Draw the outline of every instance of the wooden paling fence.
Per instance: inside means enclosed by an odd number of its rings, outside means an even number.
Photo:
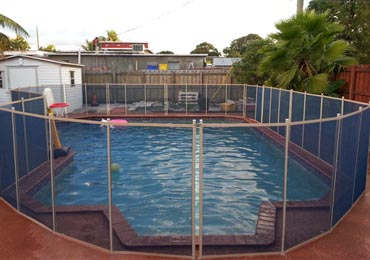
[[[370,100],[370,63],[365,65],[359,65],[353,66],[338,74],[336,78],[337,80],[342,79],[346,81],[345,85],[342,87],[341,91],[345,98],[362,102],[368,103]]]
[[[95,83],[103,83],[132,84],[158,84],[162,85],[167,84],[233,84],[237,82],[230,74],[228,69],[214,69],[212,70],[189,70],[167,71],[144,71],[122,72],[114,72],[109,71],[101,73],[93,72],[84,72],[84,82]]]
[[[234,84],[238,82],[229,74],[227,69],[219,70],[197,70],[163,71],[158,71],[124,72],[118,73],[112,72],[96,73],[84,73],[84,82],[95,83],[100,83],[135,84],[157,84],[161,85],[168,84]],[[366,103],[370,101],[370,64],[353,66],[339,73],[336,77],[337,80],[342,79],[346,81],[345,85],[340,90],[341,94],[346,98]]]

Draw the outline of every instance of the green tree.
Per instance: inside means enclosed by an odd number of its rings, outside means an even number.
[[[167,50],[163,50],[165,51],[158,52],[158,54],[174,54],[174,52]]]
[[[85,41],[85,45],[81,45],[82,49],[86,51],[94,51],[94,48],[93,41],[90,41],[86,39]]]
[[[19,51],[25,51],[30,49],[30,47],[28,43],[22,36],[18,35],[14,38],[10,39],[9,43],[8,50]]]
[[[208,54],[208,56],[217,57],[219,57],[221,54],[214,45],[211,44],[207,42],[203,42],[199,44],[198,44],[194,50],[190,52],[192,53],[190,54]]]
[[[0,26],[4,29],[8,29],[21,36],[27,37],[29,36],[26,30],[21,26],[17,23],[11,19],[1,14],[0,15]],[[0,32],[0,52],[2,52],[5,50],[9,50],[10,44],[10,39],[6,34],[1,31]]]
[[[89,51],[94,51],[95,49],[94,41],[95,39],[90,41],[86,39],[85,41],[85,45],[81,45],[81,47],[84,49],[82,50]],[[106,38],[103,36],[98,36],[100,37],[96,37],[98,38],[98,42],[106,41]]]
[[[271,39],[255,39],[257,40],[252,40],[245,44],[243,48],[243,56],[240,62],[235,63],[232,68],[232,74],[236,80],[240,83],[244,83],[262,85],[268,79],[268,75],[258,75],[258,67],[261,61],[264,57],[260,50],[265,47],[273,44]]]
[[[107,36],[106,40],[109,41],[120,41],[119,37],[118,39],[118,34],[113,30],[107,30],[106,33],[107,31]]]
[[[287,20],[282,21],[276,25],[278,32],[269,36],[277,43],[263,49],[264,57],[259,67],[259,71],[260,75],[266,73],[269,75],[268,85],[277,86],[285,88],[314,93],[321,93],[325,92],[329,85],[330,77],[341,69],[356,64],[356,60],[346,55],[349,48],[347,42],[340,40],[335,40],[336,35],[343,31],[343,26],[329,21],[327,13],[318,14],[313,11],[302,13]]]
[[[40,51],[53,52],[57,52],[56,48],[54,44],[50,44],[45,47],[42,47],[42,45],[39,49]]]
[[[370,1],[358,0],[311,0],[308,6],[308,10],[314,10],[321,13],[328,12],[329,14],[329,19],[334,22],[342,24],[344,26],[344,30],[337,35],[337,39],[342,39],[348,42],[353,49],[353,53],[352,55],[356,57],[360,63],[366,64],[370,63],[370,12]]]
[[[226,57],[242,57],[244,52],[245,52],[246,47],[250,42],[255,40],[262,39],[258,34],[248,34],[248,35],[241,37],[232,41],[229,47],[224,48],[223,53],[224,53]]]
[[[120,41],[119,37],[118,39],[118,34],[113,30],[107,30],[106,33],[107,33],[107,37],[103,36],[96,37],[98,38],[98,42],[107,41]],[[86,39],[85,41],[85,45],[81,45],[82,49],[86,51],[93,51],[95,50],[95,46],[94,41],[95,39],[90,41]]]

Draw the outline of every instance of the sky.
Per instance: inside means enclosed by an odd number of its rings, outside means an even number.
[[[176,54],[189,54],[200,43],[207,42],[215,46],[219,52],[230,45],[233,40],[247,35],[251,33],[257,34],[264,38],[271,33],[276,32],[275,24],[282,20],[291,18],[296,12],[296,0],[157,0],[123,1],[125,0],[95,1],[67,0],[60,1],[40,0],[1,0],[1,14],[10,18],[26,29],[30,36],[27,40],[33,50],[37,50],[37,33],[38,31],[39,46],[45,47],[50,44],[54,44],[57,50],[66,51],[82,49],[80,45],[85,45],[87,40],[91,41],[97,36],[107,36],[107,30],[117,31],[120,41],[137,42],[149,42],[149,48],[155,53],[166,50],[172,51]],[[1,31],[14,38],[14,34],[0,27]],[[309,1],[305,0],[305,8]]]

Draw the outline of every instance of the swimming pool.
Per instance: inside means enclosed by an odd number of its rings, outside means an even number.
[[[111,150],[112,162],[120,165],[118,171],[112,173],[113,185],[113,204],[117,206],[138,234],[149,235],[191,234],[191,197],[192,129],[157,127],[137,127],[131,126],[111,129]],[[254,233],[261,201],[282,200],[284,163],[284,152],[251,128],[209,128],[204,131],[203,144],[204,149],[203,162],[203,234],[237,234]],[[79,124],[64,124],[58,127],[60,136],[64,145],[71,145],[76,154],[73,163],[56,177],[56,205],[96,205],[108,203],[106,129],[97,125]],[[324,181],[290,157],[289,162],[288,200],[315,200],[325,195],[331,189]],[[47,185],[36,194],[36,198],[50,206],[50,185]]]

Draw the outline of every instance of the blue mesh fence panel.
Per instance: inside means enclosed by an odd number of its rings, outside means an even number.
[[[298,121],[302,121],[303,120],[304,106],[304,94],[300,93],[293,93],[293,97],[292,116],[292,122]]]
[[[358,111],[360,107],[363,107],[367,105],[368,104],[362,104],[346,101],[344,103],[344,114],[346,114]]]
[[[322,163],[317,157],[309,155],[302,158],[300,152],[300,148],[290,149],[288,161],[287,199],[285,245],[284,246],[285,250],[325,232],[329,230],[330,226],[330,207],[327,199],[330,193],[330,179],[324,174],[325,170],[321,167]],[[297,126],[292,126],[291,130],[294,131]]]
[[[15,114],[16,131],[17,153],[17,159],[18,165],[19,177],[20,177],[24,176],[27,172],[27,166],[26,143],[25,136],[24,119],[23,115],[17,114]]]
[[[271,117],[270,119],[271,123],[276,123],[278,122],[279,104],[279,94],[280,90],[278,89],[273,88],[271,94],[272,95],[271,102]]]
[[[147,112],[160,113],[164,113],[164,90],[163,85],[147,85],[146,88],[146,96],[147,108]]]
[[[10,185],[14,183],[15,178],[14,177],[14,168],[13,143],[12,120],[12,116],[10,112],[0,111],[0,120],[1,124],[0,131],[0,144],[1,142],[0,149],[0,191],[2,191]]]
[[[126,88],[127,97],[128,111],[129,114],[138,113],[144,113],[146,104],[143,102],[145,99],[145,85],[127,85]]]
[[[168,94],[170,102],[169,105],[169,112],[179,112],[186,113],[188,108],[189,103],[187,99],[188,88],[187,85],[168,85]],[[216,86],[208,86],[208,92],[209,102],[216,103],[216,100],[211,100],[212,96],[211,92],[212,93],[219,93]],[[217,103],[213,105],[219,107]],[[222,92],[225,94],[224,90]]]
[[[293,97],[292,116],[292,122],[303,121],[304,105],[304,95],[301,93],[293,93]],[[291,130],[291,141],[300,146],[302,146],[302,137],[303,131],[302,133],[303,126],[301,125],[296,125]]]
[[[306,103],[305,120],[308,120],[319,119],[320,117],[321,98],[321,96],[306,95]]]
[[[19,177],[21,177],[26,174],[27,170],[26,157],[25,150],[24,127],[23,120],[23,116],[19,114],[14,113],[16,136],[16,146],[18,165],[18,171]],[[12,107],[13,108],[17,111],[22,111],[22,104],[23,103],[20,102],[13,104]]]
[[[277,123],[279,118],[279,101],[280,95],[279,97],[280,89],[272,88],[271,95],[271,111],[270,122],[273,123]],[[271,129],[277,132],[278,131],[278,127],[271,127]]]
[[[107,99],[106,90],[106,85],[104,84],[88,84],[86,90],[87,93],[84,93],[85,92],[85,88],[83,88],[83,95],[84,97],[86,96],[87,101],[89,105],[95,106],[102,105],[106,104]],[[84,102],[86,101],[85,98],[84,98]]]
[[[353,202],[357,200],[357,199],[362,193],[366,187],[366,182],[368,163],[369,141],[370,118],[370,109],[367,109],[361,113],[361,127],[359,137],[359,144],[357,158],[357,167],[355,183],[354,195]]]
[[[23,143],[18,142],[18,165],[21,178],[19,182],[21,212],[51,228],[52,228],[52,215],[51,208],[44,204],[34,197],[36,193],[46,185],[50,186],[50,176],[51,172],[50,161],[48,160],[46,136],[45,121],[34,117],[19,115],[20,122],[19,124],[22,128],[22,133],[18,138],[23,140]],[[49,192],[45,192],[44,196],[50,199],[52,196],[49,188]],[[34,148],[42,146],[42,149],[36,149]],[[56,174],[58,170],[54,169],[54,173]],[[40,124],[45,128],[40,129]],[[58,164],[55,160],[54,167]],[[19,154],[21,150],[23,154]]]
[[[326,122],[322,122],[321,125],[320,140],[319,138],[320,144],[320,152],[319,157],[328,163],[332,165],[334,161],[335,147],[336,130],[337,126],[337,121],[328,121]]]
[[[118,165],[118,169],[112,173],[113,181],[113,202],[119,214],[113,215],[113,222],[118,231],[114,250],[131,250],[155,253],[167,252],[172,254],[191,255],[192,213],[191,207],[192,199],[192,189],[191,185],[192,175],[192,128],[148,127],[139,127],[129,126],[124,128],[114,128],[111,132],[112,141],[111,150],[112,162]],[[121,226],[119,221],[123,219],[130,225]],[[155,247],[156,243],[163,242],[159,247]],[[137,244],[135,248],[131,242]],[[134,242],[129,240],[130,235]],[[142,246],[147,246],[146,250]]]
[[[257,89],[256,86],[247,86],[246,88],[247,94],[246,109],[246,113],[247,117],[251,118],[255,118],[256,106],[256,93]]]
[[[45,110],[44,99],[35,99],[37,100],[33,100],[30,102],[24,102],[24,106],[25,112],[26,112],[39,115],[43,115],[47,112]]]
[[[113,84],[109,84],[109,98],[111,103],[124,103],[125,101],[125,95],[124,86],[122,85]]]
[[[270,117],[270,104],[271,88],[266,88],[265,86],[264,91],[264,99],[263,116],[263,122],[261,123],[269,123]]]
[[[107,158],[107,128],[89,124],[62,122],[56,120],[56,126],[61,143],[65,146],[71,146],[71,149],[67,156],[59,157],[54,160],[55,189],[56,217],[56,231],[104,248],[109,248],[108,215],[108,182],[107,171],[108,165]],[[52,202],[51,197],[50,168],[44,182],[40,183],[38,188],[34,195],[35,199],[44,206],[50,206]],[[46,211],[45,217],[51,217],[51,211]],[[35,216],[41,221],[45,221],[40,214]],[[64,163],[56,163],[59,160]]]
[[[256,95],[257,93],[256,108],[256,118],[254,118],[258,121],[261,121],[262,107],[262,88],[260,87],[257,88],[257,92]]]
[[[302,126],[303,140],[302,147],[307,150],[316,155],[318,155],[318,150],[320,130],[320,123],[312,123],[310,124],[305,124]],[[305,121],[319,119],[320,117],[321,97],[317,96],[309,95],[307,93],[306,98]]]
[[[27,92],[27,91],[16,90],[12,90],[11,93],[12,101],[14,101],[21,100],[22,98],[26,99],[30,98],[39,97],[40,95],[41,94]],[[42,89],[41,90],[42,92]]]
[[[308,124],[304,124],[304,131],[303,144],[303,148],[315,155],[318,155],[319,138],[320,132],[320,123],[306,123]]]
[[[281,201],[282,197],[284,158],[284,154],[280,147],[276,146],[272,140],[264,135],[259,131],[267,131],[266,128],[259,130],[252,128],[209,128],[205,127],[204,131],[203,154],[203,255],[212,255],[259,252],[263,251],[274,252],[281,250],[281,219],[282,213],[280,208],[276,209],[271,202],[276,201]],[[214,246],[214,241],[219,241],[220,245],[226,244],[222,246]],[[266,230],[261,223],[262,222],[270,227]],[[278,231],[273,232],[271,227]],[[273,130],[267,129],[274,134]],[[270,219],[265,222],[265,218]],[[257,241],[257,246],[253,241]]]
[[[357,114],[350,117],[344,118],[343,119],[341,124],[339,142],[339,153],[337,165],[334,200],[333,221],[333,225],[342,218],[345,213],[350,209],[352,205],[352,201],[354,181],[354,176],[356,161],[356,157],[358,145],[358,131],[353,131],[358,129],[361,115]]]
[[[28,157],[28,170],[30,171],[34,169],[42,163],[48,160],[48,144],[47,142],[48,134],[46,126],[48,121],[45,119],[34,117],[29,116],[25,116],[23,120],[23,124],[25,129],[26,146]],[[43,99],[37,99],[30,102],[25,102],[24,104],[25,112],[40,115],[44,115],[45,111]]]
[[[339,99],[325,98],[323,100],[323,118],[325,118],[336,117],[338,113],[340,114],[341,112],[342,100]]]
[[[26,117],[26,132],[27,144],[28,156],[29,170],[32,170],[48,159],[48,144],[47,137],[48,139],[48,134],[46,126],[47,123],[45,119],[38,118],[32,117]]]
[[[282,90],[281,94],[280,109],[280,117],[279,119],[280,123],[284,122],[286,121],[284,120],[289,118],[289,109],[290,95],[290,91]],[[279,127],[279,133],[284,136],[285,136],[285,127]]]

